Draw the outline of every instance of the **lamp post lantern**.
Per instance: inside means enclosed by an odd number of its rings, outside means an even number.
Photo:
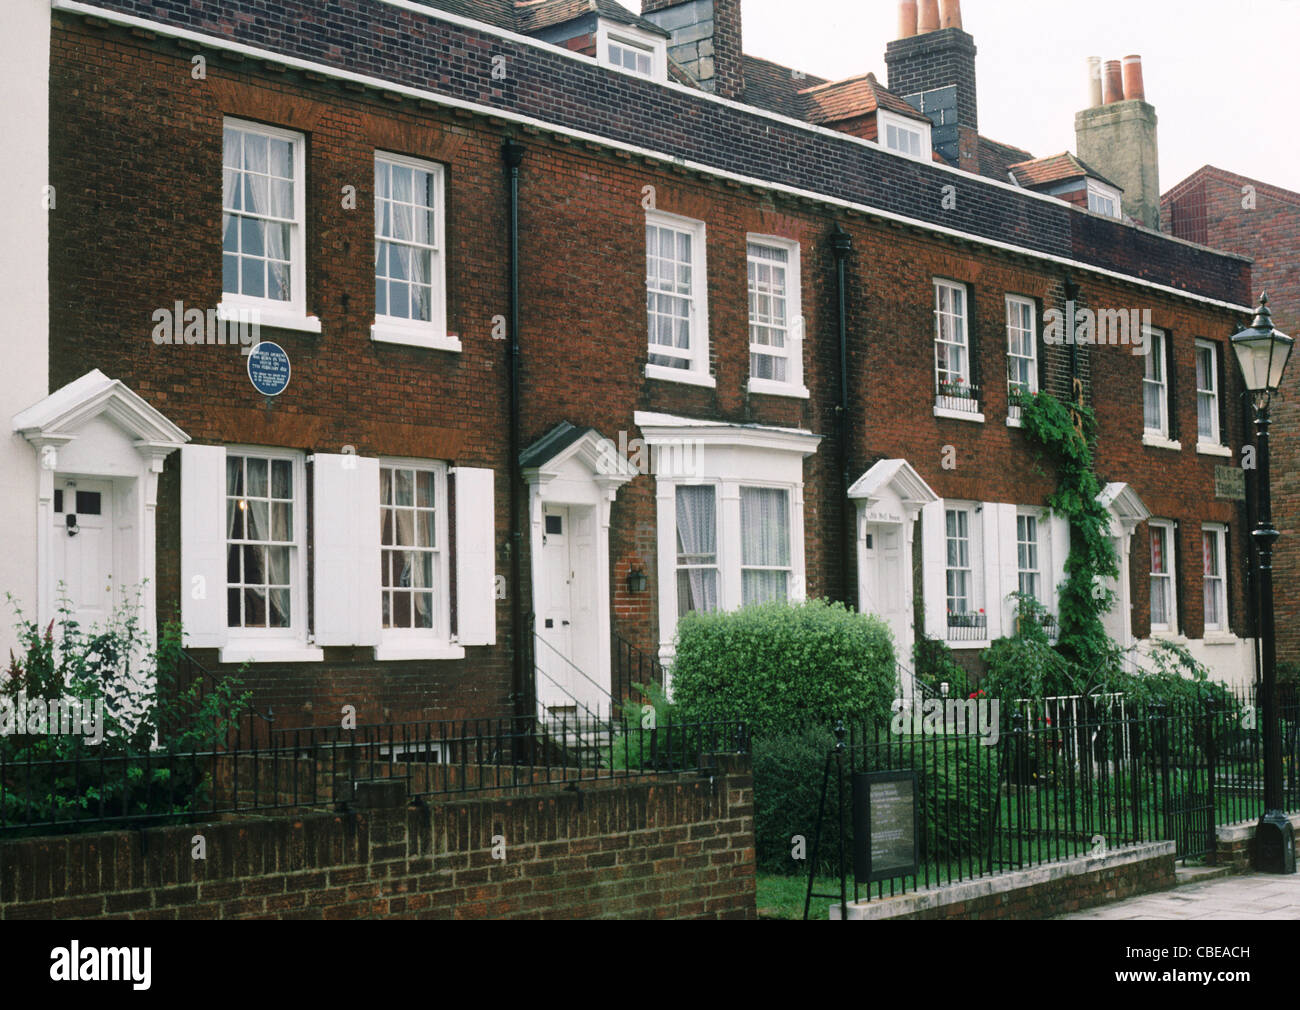
[[[1256,829],[1256,868],[1263,872],[1286,874],[1296,873],[1294,833],[1283,807],[1281,744],[1278,721],[1277,698],[1276,641],[1272,571],[1273,546],[1281,535],[1272,522],[1270,476],[1270,414],[1272,397],[1279,389],[1295,342],[1273,327],[1267,294],[1263,294],[1253,324],[1233,337],[1232,344],[1248,392],[1252,395],[1256,441],[1257,522],[1251,536],[1255,544],[1256,584],[1258,588],[1257,632],[1261,643],[1258,677],[1263,725],[1264,767],[1264,813]]]

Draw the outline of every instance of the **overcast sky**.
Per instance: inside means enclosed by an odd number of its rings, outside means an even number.
[[[1208,163],[1296,191],[1300,186],[1300,0],[1089,0],[1085,3],[1044,0],[962,0],[964,25],[977,44],[980,133],[1044,156],[1075,149],[1074,114],[1088,103],[1087,56],[1115,59],[1134,53],[1142,55],[1147,96],[1158,112],[1162,192]],[[835,80],[873,70],[885,83],[884,45],[897,35],[897,0],[743,0],[745,51]],[[621,0],[628,7],[639,12],[640,0]]]

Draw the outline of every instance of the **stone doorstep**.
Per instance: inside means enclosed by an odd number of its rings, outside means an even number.
[[[991,896],[1086,874],[1166,857],[1172,861],[1175,853],[1175,842],[1169,841],[1127,847],[1100,857],[1083,857],[1074,860],[948,885],[934,889],[876,901],[849,903],[848,920],[886,920],[946,906],[967,903]],[[830,905],[830,919],[841,919],[840,903]]]

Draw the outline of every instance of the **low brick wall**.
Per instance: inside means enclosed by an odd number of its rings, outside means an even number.
[[[1233,873],[1245,873],[1252,872],[1253,866],[1257,820],[1234,825],[1218,826],[1217,833],[1216,865],[1227,868]],[[1295,842],[1298,862],[1300,862],[1300,814],[1289,816],[1295,833]]]
[[[689,775],[611,783],[577,791],[536,789],[527,794],[409,805],[401,779],[359,784],[350,813],[293,813],[124,832],[0,841],[0,919],[415,918],[756,918],[752,786],[747,757],[721,756],[712,779]],[[202,836],[207,858],[193,858],[194,836]]]
[[[990,877],[882,900],[849,904],[847,918],[870,920],[1041,920],[1133,896],[1172,888],[1176,884],[1173,841],[1134,846],[1099,857],[1091,857]],[[830,907],[830,919],[842,919],[839,903]]]

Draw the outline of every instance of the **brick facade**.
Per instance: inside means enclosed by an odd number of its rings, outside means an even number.
[[[1055,486],[1023,432],[1007,426],[1005,294],[1018,294],[1059,309],[1075,284],[1080,305],[1149,309],[1176,344],[1178,425],[1195,433],[1193,338],[1225,338],[1239,318],[1233,311],[1095,272],[940,234],[931,229],[727,179],[503,120],[494,109],[537,115],[618,141],[660,148],[706,164],[873,205],[1219,299],[1247,300],[1248,264],[853,143],[447,23],[363,0],[344,0],[335,14],[366,12],[349,30],[349,68],[482,105],[481,112],[446,107],[208,49],[206,80],[191,77],[193,51],[165,38],[56,13],[52,64],[53,174],[61,211],[52,221],[52,389],[96,367],[134,389],[200,443],[268,445],[305,451],[434,459],[496,471],[497,572],[507,572],[508,481],[519,473],[506,448],[506,343],[493,339],[493,318],[508,313],[507,203],[500,147],[510,137],[526,147],[521,173],[522,446],[567,421],[613,439],[637,437],[636,411],[811,431],[826,438],[803,467],[808,595],[850,598],[839,560],[837,291],[830,233],[842,226],[854,242],[847,268],[850,389],[847,457],[853,480],[880,459],[906,458],[941,498],[1042,506]],[[149,314],[176,301],[209,307],[220,299],[221,124],[227,114],[303,131],[307,136],[307,309],[322,321],[321,335],[271,330],[294,360],[294,384],[269,409],[251,388],[235,348],[154,345]],[[247,675],[258,705],[274,707],[280,725],[330,723],[343,703],[357,705],[359,721],[499,715],[510,707],[510,607],[498,605],[498,646],[475,648],[464,661],[376,662],[368,649],[326,648],[324,664],[258,663]],[[464,344],[460,354],[374,343],[373,156],[376,148],[438,161],[447,168],[448,327]],[[1198,558],[1201,522],[1232,523],[1234,557],[1244,557],[1238,510],[1213,500],[1213,459],[1142,446],[1141,360],[1124,347],[1046,347],[1045,387],[1068,398],[1077,378],[1100,415],[1100,476],[1132,485],[1156,516],[1182,522],[1179,557]],[[646,379],[645,186],[653,186],[657,210],[707,222],[711,389]],[[806,400],[750,393],[746,237],[754,232],[801,243]],[[650,654],[659,644],[655,480],[642,475],[621,490],[611,512],[609,583],[613,632]],[[968,285],[977,371],[987,388],[984,425],[934,416],[933,277]],[[327,44],[342,24],[291,0],[229,27],[235,39],[342,66]],[[180,600],[180,460],[171,458],[160,485],[157,581],[160,616],[170,616]],[[103,8],[159,18],[205,34],[222,22],[212,0],[181,4],[105,0]],[[1189,561],[1180,572],[1186,633],[1198,631],[1199,569]],[[1141,539],[1134,548],[1134,630],[1141,634],[1147,586]],[[477,70],[491,53],[506,52],[513,76],[495,84]],[[959,210],[944,213],[930,191],[956,184]],[[1232,581],[1233,628],[1243,633],[1240,580]],[[645,594],[627,591],[633,567],[650,577]],[[343,209],[340,192],[355,185],[358,210]],[[525,614],[531,562],[525,537]]]
[[[1300,194],[1213,167],[1205,167],[1171,190],[1162,200],[1163,228],[1181,238],[1252,257],[1255,294],[1268,292],[1275,327],[1292,336],[1300,335]],[[1284,393],[1274,403],[1272,437],[1272,477],[1274,522],[1283,535],[1275,551],[1276,612],[1279,660],[1300,664],[1300,597],[1289,590],[1300,583],[1300,369],[1293,360],[1286,377]],[[1253,426],[1246,428],[1247,416],[1242,413],[1243,441],[1253,441]]]

